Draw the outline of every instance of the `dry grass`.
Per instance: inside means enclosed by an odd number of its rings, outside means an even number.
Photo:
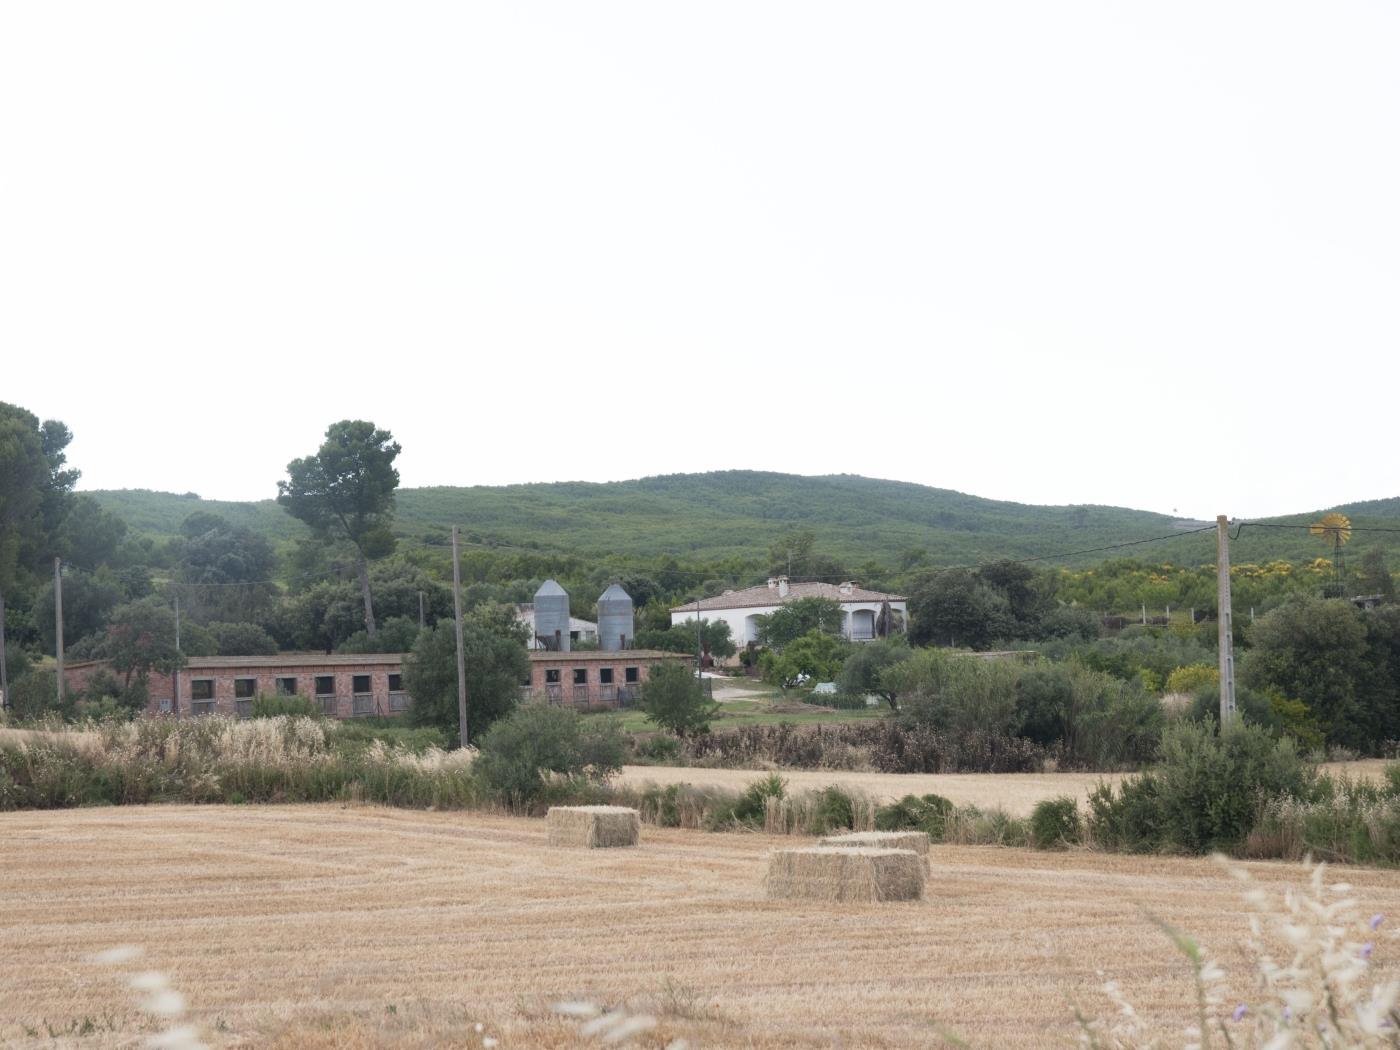
[[[95,750],[103,746],[100,733],[67,729],[57,731],[16,729],[0,726],[0,744],[11,743],[23,746],[38,743],[50,744],[68,742],[87,750]]]
[[[1208,860],[936,846],[925,901],[898,905],[766,900],[762,886],[767,851],[793,844],[789,837],[650,829],[640,850],[561,851],[548,848],[544,822],[482,815],[328,806],[268,807],[159,806],[0,814],[0,1045],[26,1047],[135,1045],[143,1030],[126,988],[81,961],[89,952],[119,943],[145,944],[146,964],[169,975],[213,1045],[295,1047],[476,1046],[478,1022],[506,1048],[592,1046],[547,1008],[557,998],[582,999],[648,1011],[662,1020],[646,1047],[684,1034],[698,1047],[929,1047],[940,1025],[983,1047],[1072,1046],[1071,1001],[1100,1016],[1110,1012],[1098,970],[1109,970],[1146,1020],[1179,1029],[1194,997],[1189,970],[1141,909],[1193,934],[1212,948],[1242,998],[1252,990],[1237,946],[1245,932],[1237,888]],[[1400,882],[1393,871],[1346,870],[1364,912],[1400,913]],[[1269,889],[1300,878],[1291,865],[1250,864],[1257,882]],[[88,1018],[93,1033],[66,1043],[44,1032],[78,1030]],[[1375,950],[1378,962],[1397,954],[1388,942]]]
[[[1013,816],[1028,816],[1038,801],[1064,796],[1074,797],[1082,803],[1101,780],[1117,785],[1124,774],[1080,773],[1010,774],[892,774],[837,771],[777,769],[794,793],[836,785],[887,803],[905,795],[940,794],[959,806],[974,805],[984,809],[1001,809]],[[742,790],[768,772],[694,767],[625,766],[621,776],[623,782],[639,786],[649,782],[663,786],[678,783]],[[1364,760],[1355,762],[1326,764],[1321,769],[1331,775],[1345,774],[1355,779],[1383,780],[1384,760]]]
[[[914,902],[923,896],[925,887],[925,865],[923,859],[911,850],[863,847],[837,848],[814,847],[774,851],[770,856],[764,883],[769,898],[837,902]]]

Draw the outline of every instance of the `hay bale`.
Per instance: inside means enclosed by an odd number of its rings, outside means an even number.
[[[877,831],[855,832],[826,836],[820,839],[818,845],[824,848],[876,848],[910,850],[921,856],[926,870],[930,864],[928,858],[930,839],[925,831]]]
[[[769,898],[859,902],[913,900],[922,898],[925,884],[925,861],[913,850],[864,847],[833,848],[819,847],[775,851],[770,858],[765,884]]]
[[[639,842],[640,820],[638,811],[627,807],[596,805],[583,806],[551,807],[547,813],[548,844],[552,846],[599,848],[632,847]]]

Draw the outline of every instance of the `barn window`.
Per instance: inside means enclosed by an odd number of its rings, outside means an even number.
[[[587,685],[587,668],[575,668],[573,671],[573,683],[577,685]]]
[[[332,674],[323,676],[316,676],[315,681],[315,691],[317,696],[335,695],[335,678]]]
[[[637,683],[639,680],[639,667],[625,667],[625,683]]]
[[[214,679],[194,679],[191,683],[191,701],[210,701],[214,699]]]
[[[561,671],[557,669],[546,669],[545,674],[545,680],[546,684],[559,684],[561,680]]]
[[[276,691],[279,696],[293,696],[297,694],[297,677],[280,677],[276,679]]]
[[[234,683],[234,694],[236,699],[250,699],[254,697],[256,692],[256,678],[237,678]]]
[[[609,667],[599,668],[599,682],[604,685],[613,684],[614,680],[614,668]]]
[[[354,675],[352,679],[352,691],[357,694],[364,694],[372,692],[371,680],[371,676],[367,674],[362,675]]]

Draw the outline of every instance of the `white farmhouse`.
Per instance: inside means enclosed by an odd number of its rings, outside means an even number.
[[[854,641],[872,640],[877,636],[876,623],[886,601],[894,615],[891,630],[904,631],[907,624],[907,600],[905,596],[863,589],[856,583],[790,582],[785,575],[771,578],[763,585],[732,591],[673,608],[670,621],[675,625],[694,620],[697,616],[706,620],[723,620],[729,624],[732,638],[741,647],[757,641],[758,617],[772,613],[786,603],[803,598],[823,598],[838,602],[842,610],[842,635]]]

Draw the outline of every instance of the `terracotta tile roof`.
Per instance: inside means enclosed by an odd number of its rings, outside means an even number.
[[[860,602],[907,601],[905,596],[864,589],[856,585],[840,585],[827,582],[794,582],[789,584],[788,595],[780,598],[777,586],[770,588],[767,584],[729,592],[698,601],[698,608],[700,612],[730,609],[780,605],[799,599],[816,597],[842,602]],[[671,608],[673,612],[696,611],[697,603],[691,602]],[[843,591],[843,586],[848,586],[849,590]]]

